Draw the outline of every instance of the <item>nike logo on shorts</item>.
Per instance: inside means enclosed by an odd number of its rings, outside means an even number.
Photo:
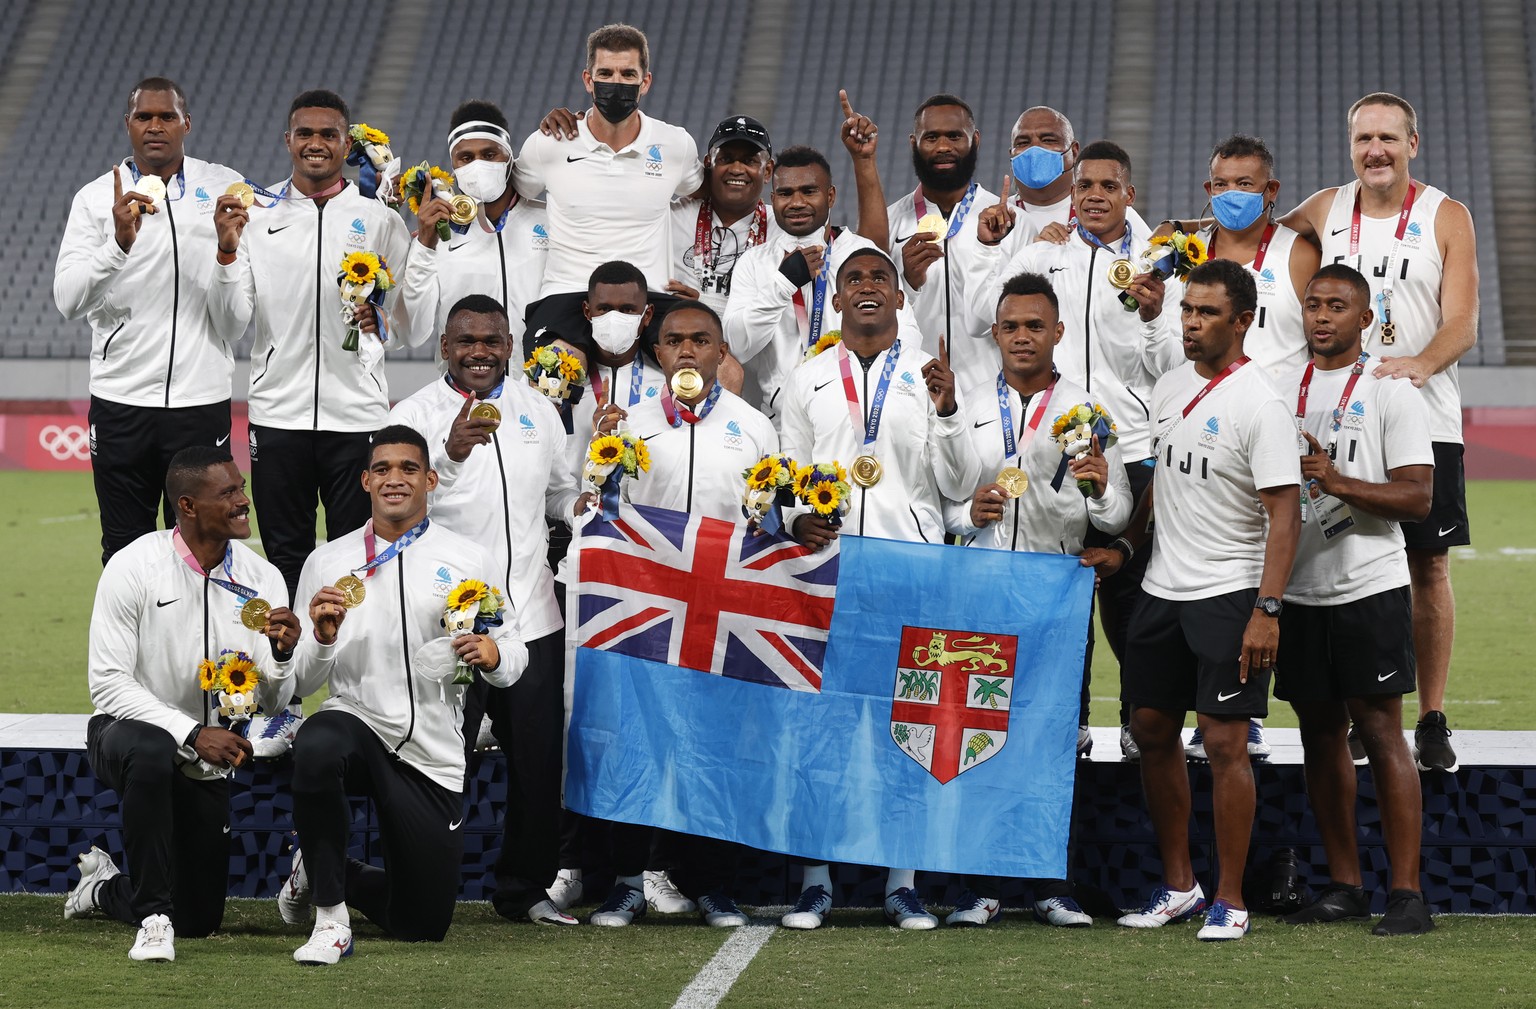
[[[1458,527],[1459,523],[1458,523],[1450,525],[1452,526],[1439,529],[1438,535],[1442,537],[1448,535]]]
[[[1218,693],[1216,697],[1217,703],[1223,703],[1242,694],[1243,690],[1241,689],[1228,694],[1224,693]]]
[[[1383,682],[1391,678],[1397,674],[1398,670],[1396,668],[1387,674],[1378,676],[1377,678],[1378,682]]]
[[[223,447],[229,440],[231,434],[227,434],[215,442],[215,447]]]
[[[463,821],[462,817],[457,820],[450,823],[448,829],[451,831],[457,830],[461,825]]]
[[[230,826],[227,824],[223,826],[222,831],[226,835],[230,833]]]

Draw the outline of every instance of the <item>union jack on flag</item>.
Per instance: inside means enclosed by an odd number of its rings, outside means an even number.
[[[612,652],[716,675],[800,691],[819,692],[839,570],[837,543],[816,554],[783,536],[753,535],[741,523],[624,503],[615,517],[592,516],[578,537],[578,599],[576,641],[578,647]]]

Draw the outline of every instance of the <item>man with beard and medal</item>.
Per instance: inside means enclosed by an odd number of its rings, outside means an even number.
[[[294,659],[296,685],[307,695],[329,686],[329,696],[298,730],[293,748],[292,801],[298,840],[290,871],[279,887],[279,913],[290,926],[315,920],[309,939],[292,954],[298,963],[331,966],[354,951],[349,904],[398,941],[442,941],[451,923],[462,873],[465,756],[461,728],[464,685],[454,681],[460,661],[496,687],[512,687],[528,664],[528,650],[519,637],[519,612],[507,604],[501,624],[484,632],[449,636],[443,621],[448,596],[471,581],[497,588],[502,571],[482,546],[428,518],[428,494],[438,485],[425,438],[410,426],[388,425],[375,432],[361,481],[369,497],[371,516],[364,527],[316,548],[305,565],[300,587],[308,602],[313,633],[302,638]],[[372,865],[347,857],[353,822],[349,796],[368,796],[377,819],[384,866]]]
[[[129,956],[136,961],[172,961],[175,937],[203,937],[219,929],[224,911],[230,860],[230,775],[252,755],[252,744],[218,717],[221,701],[200,682],[200,665],[227,650],[246,654],[255,668],[255,699],[272,711],[285,703],[292,689],[292,655],[300,637],[300,621],[287,607],[287,588],[278,569],[240,542],[252,536],[244,479],[226,449],[195,445],[179,451],[170,461],[164,491],[177,510],[173,529],[146,533],[108,560],[97,588],[89,632],[88,682],[95,712],[87,725],[86,757],[99,782],[119,793],[127,873],[122,873],[107,853],[93,846],[79,857],[81,878],[64,903],[66,919],[100,913],[140,928]]]
[[[945,533],[943,500],[966,500],[975,486],[966,482],[977,470],[942,343],[936,360],[899,331],[897,313],[903,302],[899,269],[885,251],[864,246],[843,258],[831,307],[842,317],[842,339],[788,377],[782,431],[783,453],[802,464],[837,462],[847,468],[852,500],[840,527],[800,507],[789,526],[797,540],[819,550],[841,533],[916,542],[941,543]],[[887,920],[903,929],[932,929],[938,920],[926,911],[914,887],[915,871],[892,868],[887,878],[885,908]],[[829,867],[806,864],[801,897],[781,921],[788,928],[819,928],[832,905]]]
[[[719,318],[706,303],[689,300],[675,304],[662,320],[655,352],[668,381],[657,399],[644,401],[628,413],[629,430],[645,440],[652,466],[643,480],[625,481],[624,494],[631,503],[740,522],[746,485],[743,472],[765,456],[778,453],[779,437],[770,420],[719,383],[717,372],[727,353]],[[655,888],[645,871],[655,847],[680,855],[677,879],[695,897],[701,918],[713,927],[738,927],[749,922],[732,897],[740,849],[734,843],[710,838],[681,836],[639,824],[610,823],[611,855],[617,878],[613,891],[591,917],[591,925],[625,927],[658,904],[649,891]],[[617,414],[609,414],[598,433],[611,434],[617,425]]]
[[[996,375],[999,364],[996,346],[991,337],[990,318],[976,313],[966,291],[987,282],[993,262],[981,253],[975,234],[980,213],[998,199],[974,180],[981,139],[971,108],[955,95],[937,94],[918,106],[910,139],[913,166],[919,186],[887,208],[892,252],[901,264],[907,300],[924,338],[924,351],[935,355],[940,334],[946,336],[950,360],[960,386],[966,390]]]
[[[1454,771],[1458,766],[1443,708],[1455,632],[1455,601],[1450,580],[1448,549],[1470,543],[1463,457],[1462,408],[1457,363],[1476,343],[1479,307],[1479,275],[1474,227],[1468,208],[1439,189],[1411,178],[1410,166],[1420,147],[1416,112],[1411,104],[1395,94],[1377,92],[1359,99],[1348,111],[1347,120],[1355,182],[1319,191],[1281,221],[1321,246],[1323,263],[1343,262],[1362,272],[1372,287],[1378,326],[1366,344],[1380,358],[1375,377],[1405,379],[1421,389],[1430,412],[1435,459],[1433,508],[1427,519],[1403,523],[1411,580],[1420,694],[1414,749],[1420,770]]]
[[[588,277],[603,261],[624,260],[640,269],[653,302],[671,302],[667,286],[672,277],[671,200],[697,193],[705,180],[695,141],[684,129],[646,116],[639,111],[640,99],[651,89],[650,50],[645,34],[628,24],[609,24],[588,35],[582,81],[594,104],[579,120],[564,109],[555,110],[525,142],[513,169],[513,184],[521,195],[532,198],[545,194],[550,227],[548,259],[538,301],[529,307],[524,346],[546,329],[568,340],[585,329],[580,306]]]
[[[394,407],[389,420],[418,430],[427,440],[439,481],[430,499],[433,521],[484,546],[496,564],[497,583],[518,617],[518,632],[529,652],[528,668],[514,685],[498,688],[478,678],[465,697],[464,735],[472,744],[483,715],[490,718],[496,740],[507,755],[507,799],[492,904],[503,917],[546,924],[576,924],[545,895],[557,875],[560,840],[564,661],[563,623],[547,558],[549,520],[569,525],[579,493],[559,409],[510,368],[514,348],[504,307],[484,294],[468,295],[453,306],[439,344],[448,373]]]
[[[468,295],[490,296],[506,308],[514,347],[521,348],[526,307],[539,297],[549,245],[548,216],[543,202],[522,196],[511,186],[512,144],[507,121],[500,108],[489,101],[473,100],[461,104],[451,115],[448,139],[449,163],[458,191],[474,200],[478,208],[473,222],[454,227],[449,241],[439,241],[437,224],[453,217],[450,201],[438,195],[424,201],[416,216],[418,228],[401,280],[401,299],[411,305],[411,316],[433,324],[432,333],[443,334],[450,309]]]

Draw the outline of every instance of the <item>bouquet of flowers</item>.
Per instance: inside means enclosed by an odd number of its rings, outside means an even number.
[[[841,329],[834,329],[823,333],[816,343],[807,350],[804,360],[808,361],[814,358],[824,351],[836,345],[841,342]]]
[[[448,594],[441,623],[451,637],[456,638],[468,634],[482,635],[503,623],[504,618],[505,600],[500,590],[479,580],[467,579],[462,581]],[[474,680],[474,669],[459,658],[451,683],[456,684],[471,684]]]
[[[401,196],[413,215],[419,213],[421,205],[436,196],[442,196],[446,199],[452,199],[450,188],[455,180],[453,175],[442,168],[423,162],[405,171],[400,181]],[[440,241],[448,241],[452,233],[450,222],[446,219],[437,222],[436,229]]]
[[[203,659],[198,666],[199,689],[216,695],[219,715],[233,722],[248,720],[257,710],[255,691],[261,677],[251,656],[243,651],[224,649],[215,660]]]
[[[1194,268],[1206,263],[1208,251],[1203,241],[1197,236],[1175,230],[1169,235],[1161,235],[1151,238],[1149,247],[1140,255],[1141,263],[1138,273],[1153,273],[1163,280],[1174,276],[1183,281]],[[1139,304],[1129,292],[1120,294],[1120,300],[1128,311],[1139,310]]]
[[[1097,436],[1102,450],[1106,450],[1115,444],[1118,437],[1116,425],[1100,403],[1083,403],[1071,407],[1053,422],[1051,434],[1063,451],[1062,459],[1052,483],[1053,490],[1059,490],[1068,466],[1068,458],[1083,459],[1091,452],[1093,438]],[[1079,479],[1076,485],[1085,498],[1093,493],[1092,480]]]
[[[380,178],[388,178],[398,170],[398,161],[389,147],[390,139],[387,134],[364,123],[349,125],[348,132],[350,146],[346,159],[346,163],[359,167],[359,187],[366,196],[373,198],[378,195]],[[399,199],[394,199],[394,186],[384,186],[385,202],[393,207],[398,205]]]
[[[544,345],[535,349],[524,365],[524,373],[534,387],[558,405],[570,399],[581,387],[586,375],[585,368],[577,357],[554,345]]]
[[[777,533],[782,526],[779,508],[793,506],[795,499],[794,478],[797,467],[793,460],[783,454],[766,456],[743,471],[746,487],[741,508],[750,528],[761,528],[769,534]]]
[[[598,491],[603,511],[616,515],[619,487],[624,476],[633,478],[650,469],[651,461],[644,439],[621,428],[614,433],[595,437],[590,444],[583,470],[583,478]]]
[[[343,259],[338,276],[342,305],[341,315],[348,328],[342,344],[344,350],[355,352],[359,350],[360,327],[356,323],[357,310],[365,304],[371,304],[378,310],[379,328],[381,342],[387,339],[382,310],[384,294],[395,286],[394,278],[382,259],[374,253],[363,251],[348,253]]]
[[[851,507],[851,488],[848,483],[846,470],[837,462],[817,463],[801,466],[794,471],[793,485],[795,496],[817,514],[827,519],[832,526],[838,526]]]

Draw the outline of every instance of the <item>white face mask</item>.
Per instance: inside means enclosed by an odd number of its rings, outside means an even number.
[[[455,182],[459,191],[482,204],[492,202],[501,197],[506,190],[511,163],[483,160],[474,160],[454,170]]]
[[[639,335],[643,313],[633,315],[615,311],[611,311],[591,319],[592,334],[597,346],[607,354],[617,356],[625,353],[633,347]]]

